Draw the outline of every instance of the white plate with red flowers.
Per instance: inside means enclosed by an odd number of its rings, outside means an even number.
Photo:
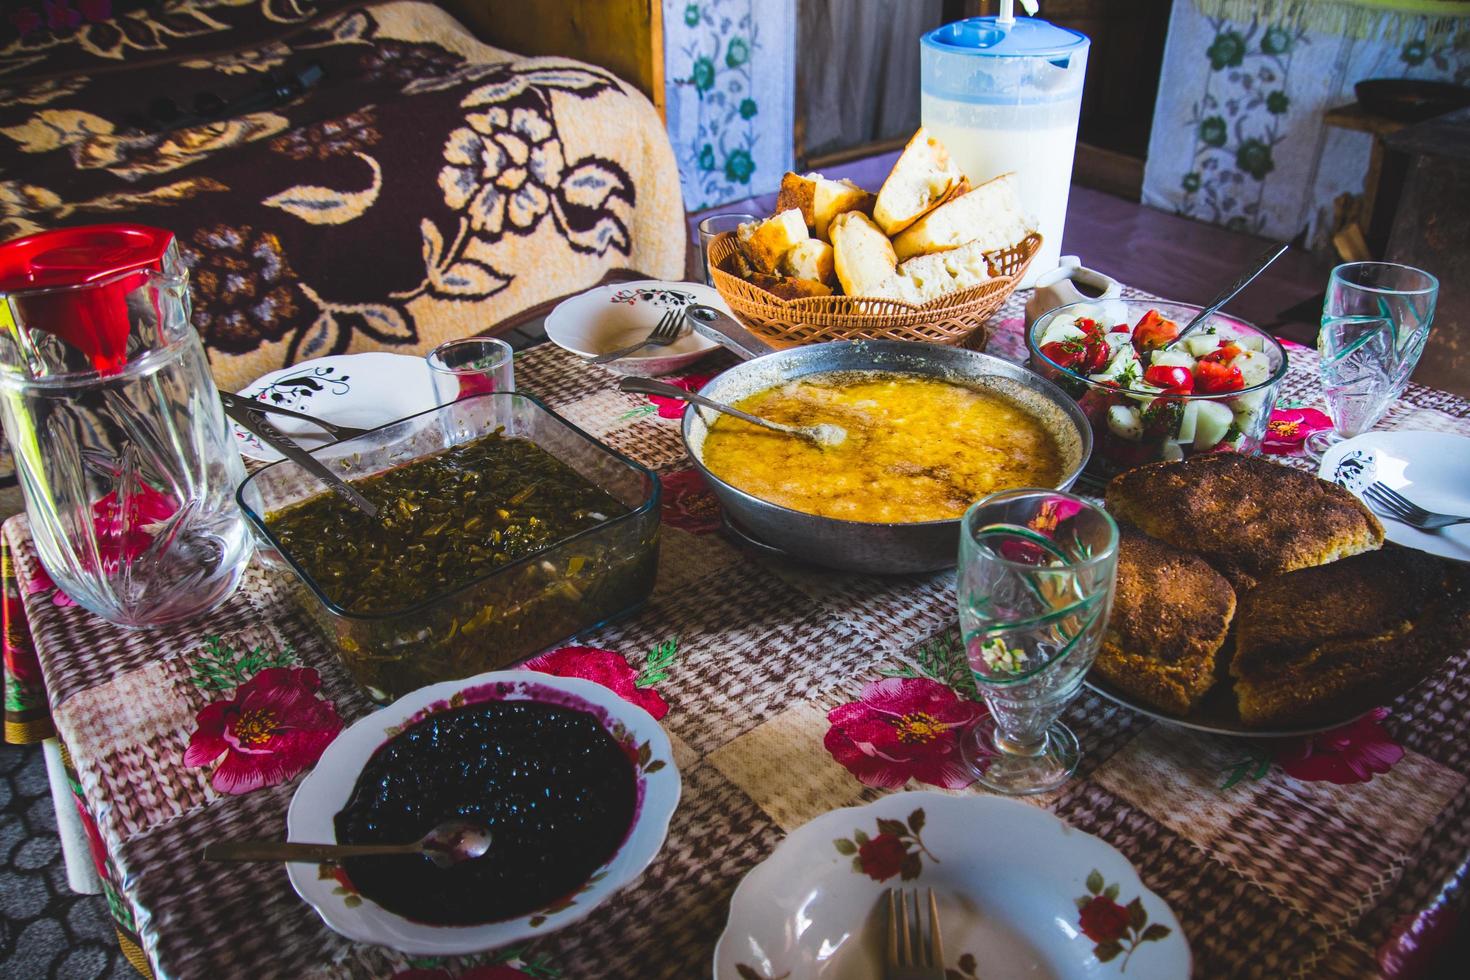
[[[680,795],[680,779],[667,735],[649,713],[593,681],[521,670],[493,672],[424,687],[357,721],[333,741],[295,793],[288,812],[288,840],[311,842],[336,842],[335,816],[345,807],[368,760],[385,743],[431,715],[489,701],[537,701],[586,712],[595,717],[633,763],[637,802],[630,828],[615,854],[576,891],[547,906],[513,918],[471,925],[436,925],[415,921],[392,912],[357,891],[343,870],[332,864],[289,863],[286,868],[295,891],[318,912],[329,927],[350,939],[388,946],[410,954],[433,956],[463,955],[498,948],[511,943],[544,936],[582,918],[638,877],[660,851]],[[481,860],[494,860],[494,842]]]
[[[1143,886],[1130,861],[1103,840],[1077,830],[1037,806],[1000,797],[911,792],[890,795],[864,806],[830,811],[796,830],[741,882],[732,899],[728,923],[715,952],[715,980],[778,980],[783,977],[881,980],[885,975],[886,895],[889,888],[933,889],[938,900],[948,978],[1128,977],[1187,978],[1192,958],[1178,921],[1163,900]]]
[[[306,413],[333,423],[369,430],[435,408],[438,403],[430,371],[424,358],[383,352],[368,352],[311,359],[264,375],[237,393],[291,411]],[[276,414],[269,419],[275,427],[310,452],[337,441],[325,431],[309,423]],[[261,442],[258,437],[231,420],[237,446],[246,458],[270,463],[284,458],[279,452]]]
[[[647,280],[603,285],[563,301],[546,317],[545,328],[548,339],[561,348],[583,357],[592,357],[632,345],[649,336],[667,311],[679,312],[693,304],[712,306],[734,316],[717,291],[700,283]],[[686,327],[683,333],[669,346],[648,348],[602,366],[616,373],[653,377],[678,372],[690,366],[720,345]]]
[[[1368,432],[1333,445],[1323,454],[1318,475],[1360,496],[1372,482],[1381,482],[1430,512],[1470,515],[1470,438],[1445,432],[1400,430]],[[1470,562],[1470,524],[1464,524],[1429,533],[1380,515],[1388,541],[1447,558]]]

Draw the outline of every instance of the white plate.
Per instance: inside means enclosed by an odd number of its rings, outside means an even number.
[[[407,723],[461,705],[489,700],[543,700],[588,711],[600,718],[609,732],[638,758],[638,808],[627,840],[581,891],[552,908],[512,919],[472,926],[436,926],[413,922],[390,912],[365,897],[348,896],[333,877],[321,878],[317,864],[291,863],[285,865],[295,891],[318,912],[329,927],[350,939],[389,946],[407,953],[435,956],[475,953],[549,933],[578,920],[640,875],[661,849],[680,796],[680,780],[669,741],[660,725],[646,712],[592,681],[519,670],[489,673],[421,688],[351,725],[333,741],[294,795],[287,815],[289,841],[335,842],[334,816],[347,803],[361,770],[372,754]]]
[[[743,980],[750,977],[882,979],[886,936],[886,890],[890,887],[934,889],[939,901],[946,966],[954,970],[963,954],[974,955],[983,978],[1108,977],[1186,978],[1190,975],[1191,955],[1178,922],[1164,901],[1144,887],[1127,858],[1102,840],[1077,830],[1036,806],[1000,797],[914,792],[893,794],[865,806],[828,812],[795,831],[741,882],[732,899],[728,923],[715,952],[715,980]],[[1137,898],[1145,921],[1135,936],[1152,926],[1167,928],[1167,935],[1125,947],[1106,963],[1093,952],[1097,944],[1080,930],[1081,905],[1100,891],[1124,908]],[[860,831],[871,845],[881,833],[902,830],[904,850],[918,857],[918,875],[905,882],[898,874],[879,882],[856,868]]]
[[[1425,509],[1441,513],[1470,515],[1470,438],[1448,433],[1428,431],[1373,431],[1335,444],[1323,455],[1318,475],[1360,496],[1366,486],[1378,480]],[[1456,526],[1429,534],[1379,514],[1389,541],[1444,557],[1470,562],[1470,524]]]
[[[371,429],[437,407],[437,401],[430,372],[423,358],[382,352],[373,352],[312,359],[266,374],[237,393],[354,428]],[[308,423],[277,415],[269,417],[272,424],[310,452],[336,441],[322,430]],[[284,457],[231,420],[237,444],[245,457],[266,462],[278,461]]]
[[[700,283],[645,280],[601,286],[561,302],[545,319],[546,336],[558,346],[580,356],[591,357],[631,345],[648,336],[666,311],[696,304],[711,306],[734,315],[715,290]],[[720,345],[688,329],[672,345],[647,349],[603,366],[616,373],[646,376],[670,374],[686,368]]]

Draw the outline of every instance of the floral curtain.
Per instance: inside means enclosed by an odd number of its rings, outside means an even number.
[[[667,128],[678,160],[685,208],[693,211],[777,190],[782,174],[793,166],[793,121],[795,73],[795,0],[663,0]]]
[[[1305,230],[1313,247],[1325,247],[1333,228],[1334,200],[1341,194],[1361,194],[1371,146],[1369,135],[1325,126],[1324,112],[1355,101],[1354,82],[1387,76],[1470,82],[1470,19],[1457,21],[1447,33],[1431,16],[1410,20],[1401,34],[1358,38],[1312,28],[1301,18],[1274,21],[1255,15],[1239,20],[1200,13],[1209,0],[1174,0],[1145,173],[1143,199],[1146,204],[1207,222],[1289,240]]]

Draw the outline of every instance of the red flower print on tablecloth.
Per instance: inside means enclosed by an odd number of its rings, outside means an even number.
[[[667,669],[676,655],[676,640],[655,647],[649,654],[641,671],[632,667],[622,655],[613,651],[581,646],[564,647],[526,661],[521,667],[557,676],[588,679],[605,687],[625,700],[644,709],[655,719],[663,719],[670,707],[651,685],[667,677]]]
[[[647,395],[648,400],[657,406],[657,413],[660,418],[675,419],[681,418],[688,403],[678,399],[655,395]],[[704,386],[713,376],[702,374],[663,378],[665,382],[687,391],[696,391]]]
[[[1140,898],[1136,897],[1124,905],[1117,903],[1121,887],[1116,883],[1108,884],[1099,870],[1093,868],[1086,880],[1087,893],[1076,899],[1079,915],[1078,923],[1082,933],[1094,942],[1094,954],[1100,962],[1109,962],[1121,954],[1120,972],[1126,971],[1128,960],[1143,943],[1161,940],[1171,933],[1171,928],[1158,923],[1150,924]]]
[[[320,679],[317,671],[309,668],[272,667],[260,671],[236,689],[231,699],[212,703],[198,713],[196,727],[183,757],[185,766],[204,767],[223,757],[209,779],[217,792],[236,795],[285,782],[314,764],[343,726],[332,702],[319,697]]]
[[[961,699],[947,685],[925,677],[890,677],[866,685],[858,701],[837,707],[827,714],[831,726],[823,741],[831,755],[865,785],[891,789],[900,788],[910,779],[949,789],[961,789],[971,784],[975,778],[960,756],[959,737],[985,713],[982,704]]]
[[[871,836],[862,829],[855,830],[851,838],[838,838],[832,842],[840,855],[852,857],[852,870],[881,882],[898,875],[902,880],[914,880],[922,871],[922,861],[927,857],[932,863],[940,863],[938,858],[924,846],[921,835],[925,822],[925,814],[923,808],[917,808],[909,816],[907,822],[890,818],[878,818],[876,822],[877,834]]]
[[[51,600],[52,604],[58,607],[70,607],[78,604],[57,586],[43,566],[37,561],[35,574],[26,582],[26,592],[30,595],[36,595],[54,590]]]
[[[109,570],[130,563],[150,547],[163,524],[179,510],[179,504],[172,496],[143,483],[128,497],[126,519],[116,491],[108,493],[92,505],[94,529],[103,568]]]
[[[697,534],[711,533],[721,527],[721,513],[718,501],[700,474],[696,470],[690,469],[660,476],[663,493],[661,516],[664,524]]]
[[[1450,898],[1441,895],[1436,905],[1416,915],[1407,915],[1398,920],[1387,938],[1377,950],[1376,959],[1385,980],[1417,980],[1422,977],[1450,976],[1450,947],[1464,923],[1464,917]]]
[[[1299,453],[1305,440],[1313,433],[1333,429],[1333,423],[1325,413],[1313,408],[1283,408],[1272,411],[1262,443],[1262,451],[1267,454],[1288,455]]]
[[[1404,755],[1404,749],[1394,742],[1381,723],[1388,715],[1388,709],[1379,707],[1348,725],[1286,744],[1276,752],[1275,761],[1287,775],[1302,781],[1324,781],[1340,785],[1367,782],[1375,775],[1388,772]]]

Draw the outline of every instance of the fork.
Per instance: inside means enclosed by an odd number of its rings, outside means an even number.
[[[1436,531],[1446,527],[1470,522],[1470,516],[1456,516],[1431,512],[1410,501],[1394,490],[1381,482],[1374,482],[1364,489],[1363,495],[1379,514],[1424,531]]]
[[[675,342],[681,334],[684,321],[682,308],[666,311],[650,334],[642,341],[617,350],[590,358],[588,362],[592,364],[601,364],[620,359],[649,346],[667,346]]]
[[[887,893],[888,905],[888,932],[885,980],[944,980],[944,958],[936,899],[932,887],[928,892],[929,927],[927,941],[922,928],[918,890],[908,893],[900,889],[889,889]],[[908,898],[912,898],[912,918]]]

